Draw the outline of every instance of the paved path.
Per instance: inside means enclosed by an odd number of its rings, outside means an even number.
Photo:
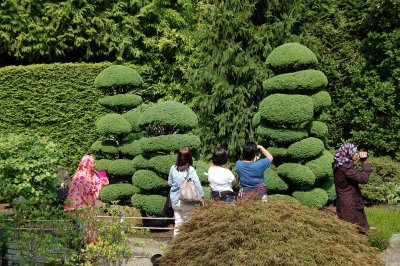
[[[156,254],[163,254],[167,244],[166,241],[159,241],[152,239],[135,239],[131,242],[135,252],[135,257],[128,261],[127,266],[151,266],[153,265],[150,260],[151,257]]]
[[[385,266],[400,266],[400,234],[394,234],[391,238],[389,247],[384,251],[380,254],[381,259],[385,262]]]

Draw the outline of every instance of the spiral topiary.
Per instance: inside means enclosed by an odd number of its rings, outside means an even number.
[[[319,120],[323,111],[331,105],[330,95],[325,89],[328,82],[324,73],[313,68],[317,66],[318,60],[312,51],[303,45],[296,43],[288,43],[278,47],[271,52],[266,61],[268,67],[274,71],[275,76],[263,82],[263,88],[267,97],[261,101],[258,111],[252,120],[260,142],[266,145],[274,157],[273,167],[277,170],[266,171],[265,179],[271,193],[285,194],[294,197],[302,203],[306,205],[319,208],[323,206],[334,199],[334,186],[332,180],[332,170],[331,165],[333,157],[326,149],[327,145],[328,127],[323,121]]]

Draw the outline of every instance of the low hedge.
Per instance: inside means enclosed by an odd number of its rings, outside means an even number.
[[[129,123],[122,115],[115,113],[110,113],[112,114],[107,114],[99,118],[96,122],[96,128],[98,133],[104,136],[115,135],[125,135],[131,132],[132,131],[132,127]]]
[[[153,216],[163,216],[164,214],[164,205],[166,201],[166,197],[159,195],[150,195],[134,194],[131,199],[132,205],[136,208],[138,208],[148,215]]]
[[[274,195],[270,195],[268,196],[268,200],[269,202],[282,201],[294,201],[298,202],[298,200],[291,196],[283,194],[272,194]]]
[[[107,173],[109,165],[112,163],[112,160],[106,159],[99,159],[101,160],[96,160],[96,170],[99,171],[105,170]]]
[[[303,188],[302,189],[311,187],[315,184],[316,178],[314,174],[307,166],[299,164],[293,163],[285,163],[280,165],[277,169],[277,174],[285,179],[286,179],[292,184],[299,188]]]
[[[294,93],[303,94],[309,94],[314,92],[324,87],[329,83],[324,73],[318,70],[308,69],[310,70],[305,70],[289,73],[278,75],[264,81],[263,83],[263,87],[267,94],[277,93],[281,93],[296,94]]]
[[[118,95],[114,95],[101,98],[98,100],[99,104],[106,108],[113,110],[119,109],[126,110],[132,109],[136,107],[140,104],[141,104],[143,100],[140,96],[132,94],[116,94]]]
[[[165,189],[168,187],[167,181],[164,179],[158,176],[155,172],[148,170],[137,170],[132,177],[132,184],[144,191],[153,191]]]
[[[308,48],[298,43],[286,43],[274,49],[268,56],[266,60],[266,64],[276,73],[288,72],[295,70],[300,70],[314,67],[318,64],[318,60],[313,52]]]
[[[317,208],[321,208],[327,204],[328,200],[328,195],[326,191],[320,188],[314,188],[314,189],[307,191],[299,191],[293,192],[292,196],[298,200],[301,203],[307,206]]]
[[[122,154],[132,158],[142,153],[140,142],[139,140],[131,139],[127,139],[120,143],[120,144],[117,149]]]
[[[313,104],[314,112],[319,112],[331,106],[332,102],[330,94],[326,91],[321,91],[309,96],[312,98]]]
[[[328,128],[326,124],[326,123],[319,121],[312,121],[308,126],[308,130],[310,134],[310,136],[313,136],[319,138],[324,138],[327,136],[328,132]]]
[[[134,168],[138,169],[145,168],[149,168],[149,160],[142,156],[143,155],[138,155],[132,160],[132,164]]]
[[[96,141],[91,145],[90,150],[93,152],[103,154],[101,153],[112,154],[118,154],[118,149],[116,146],[116,142],[109,140],[99,140],[97,141]]]
[[[139,192],[138,188],[131,184],[125,183],[120,183],[118,184],[111,184],[102,188],[99,196],[100,200],[104,202],[112,203],[113,201],[117,201],[121,202],[125,201],[130,198],[135,194]]]
[[[145,138],[140,140],[141,149],[146,153],[159,152],[165,152],[169,153],[178,151],[181,148],[185,146],[195,150],[199,148],[201,144],[199,137],[195,135],[189,134],[172,134],[170,135],[164,135],[155,137]]]
[[[264,98],[260,104],[259,111],[262,119],[265,119],[273,124],[278,125],[291,125],[300,126],[308,122],[312,119],[313,115],[313,102],[310,96],[302,95],[294,95],[278,94],[274,94]]]
[[[265,137],[272,141],[276,143],[292,143],[303,139],[308,137],[308,131],[305,129],[291,129],[275,128],[271,128],[261,125],[257,127],[256,132],[257,136]]]
[[[309,159],[314,158],[319,155],[324,151],[324,144],[320,139],[312,137],[310,137],[294,143],[288,147],[288,155],[293,158],[298,160]]]
[[[143,85],[143,80],[137,71],[129,67],[120,65],[113,65],[100,72],[94,81],[95,87],[108,91],[110,88],[124,86],[129,86],[138,87]]]
[[[198,123],[197,115],[188,107],[181,103],[172,101],[168,101],[164,102],[160,102],[152,106],[144,111],[139,120],[138,123],[139,126],[144,128],[145,126],[154,124],[159,125],[176,127],[182,129],[192,129],[196,127]]]
[[[166,180],[168,176],[171,166],[175,164],[176,163],[177,155],[159,155],[161,156],[156,156],[151,158],[148,162],[148,166],[164,176]]]
[[[117,176],[126,176],[126,177],[130,176],[135,172],[135,168],[133,167],[132,160],[124,159],[116,159],[118,160],[113,160],[108,167],[108,172],[110,175]]]
[[[283,179],[278,175],[277,171],[270,168],[268,168],[264,173],[264,178],[268,193],[284,192],[288,190],[290,188],[289,187]]]
[[[322,154],[317,158],[306,163],[305,165],[313,172],[317,179],[325,177],[332,177],[333,175],[332,164],[333,160],[333,156],[329,151],[325,150],[324,150]]]

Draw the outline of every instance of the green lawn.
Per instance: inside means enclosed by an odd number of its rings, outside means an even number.
[[[369,207],[371,208],[366,208],[366,213],[368,221],[370,227],[375,227],[377,230],[385,240],[389,240],[391,236],[395,233],[400,233],[400,208],[393,208]]]

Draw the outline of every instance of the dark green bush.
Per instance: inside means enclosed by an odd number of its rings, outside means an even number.
[[[288,186],[284,180],[280,177],[279,176],[276,170],[271,169],[273,168],[268,168],[264,173],[264,178],[266,185],[268,193],[276,193],[283,192],[287,191],[289,187]]]
[[[198,176],[202,185],[204,185],[209,184],[208,177],[208,176],[204,174],[207,173],[210,165],[210,163],[207,163],[203,161],[195,161],[194,163],[194,167],[196,170]]]
[[[126,177],[130,176],[135,172],[135,168],[133,167],[132,160],[124,159],[116,159],[118,160],[113,160],[110,164],[108,168],[108,172],[110,175],[117,176],[121,176]]]
[[[156,191],[162,189],[166,189],[168,186],[166,179],[164,179],[158,176],[155,172],[148,170],[137,170],[132,177],[132,184],[139,188],[140,189],[146,191]]]
[[[137,169],[144,168],[149,168],[149,160],[144,157],[141,155],[137,155],[132,161],[133,167]]]
[[[308,126],[308,130],[311,136],[314,136],[321,139],[326,137],[328,133],[328,128],[326,124],[326,123],[319,121],[312,121]]]
[[[287,150],[286,148],[274,147],[268,147],[267,150],[272,154],[274,158],[283,158],[287,156]]]
[[[140,117],[145,110],[151,106],[151,104],[142,104],[136,108],[126,112],[121,115],[130,123],[132,127],[132,131],[136,132],[140,131],[140,129],[138,123]]]
[[[129,139],[127,139],[120,143],[120,144],[117,149],[121,154],[126,155],[132,157],[134,157],[138,155],[142,152],[139,140]]]
[[[121,202],[125,201],[130,198],[135,194],[139,192],[139,189],[131,184],[125,183],[121,183],[117,184],[111,184],[102,188],[100,192],[100,200],[110,203],[114,201],[118,201]]]
[[[304,124],[308,122],[312,119],[313,115],[313,104],[312,100],[309,96],[303,95],[294,95],[278,94],[274,94],[265,98],[260,104],[259,111],[262,119],[265,119],[270,122],[277,125],[300,125]]]
[[[272,194],[274,195],[270,195],[268,196],[268,200],[269,202],[282,201],[296,201],[298,200],[293,197],[288,195],[282,194]]]
[[[140,209],[148,215],[155,216],[163,216],[164,214],[164,205],[166,201],[166,197],[159,195],[150,195],[134,194],[131,199],[132,204],[135,208],[139,208]]]
[[[94,81],[95,87],[99,88],[108,92],[110,89],[113,90],[113,87],[138,87],[143,85],[143,81],[141,77],[137,71],[129,67],[120,65],[114,65],[107,68],[100,72]]]
[[[112,162],[112,160],[106,159],[99,159],[101,160],[96,160],[96,170],[99,171],[103,170],[108,171],[108,168],[109,166]]]
[[[162,175],[167,177],[171,167],[173,165],[176,163],[177,156],[175,155],[159,155],[161,156],[156,156],[149,159],[148,163],[148,167],[149,167],[155,170]]]
[[[129,110],[137,106],[142,103],[142,99],[140,96],[132,94],[116,94],[118,95],[114,95],[105,97],[99,99],[99,104],[103,106],[112,110]]]
[[[282,177],[285,179],[287,179],[290,184],[294,184],[297,187],[303,188],[307,188],[312,186],[315,184],[316,178],[312,171],[306,166],[300,164],[290,163],[285,163],[280,165],[277,169],[277,173]]]
[[[115,141],[107,140],[97,140],[99,141],[95,141],[90,148],[91,151],[94,152],[99,153],[114,154],[118,154],[118,148],[116,147],[116,143]]]
[[[138,122],[139,126],[144,128],[148,125],[153,125],[167,126],[172,127],[178,129],[192,129],[196,127],[198,123],[197,115],[188,107],[181,103],[172,101],[168,101],[164,102],[160,102],[156,104],[145,110],[141,116]]]
[[[324,182],[321,184],[321,188],[325,190],[328,196],[328,201],[331,202],[335,200],[336,198],[336,191],[333,177],[327,177],[329,178],[325,178]]]
[[[104,135],[102,136],[117,135],[125,135],[131,132],[132,128],[128,121],[121,115],[116,113],[111,113],[113,114],[107,114],[99,118],[96,122],[96,128],[98,133]]]
[[[291,143],[304,139],[308,137],[308,131],[305,129],[293,129],[275,128],[271,128],[261,125],[259,127],[258,125],[256,132],[258,136],[265,137],[270,140],[276,143]]]
[[[253,117],[252,122],[252,127],[255,128],[260,125],[261,121],[261,114],[258,112],[256,112]]]
[[[263,82],[263,87],[267,95],[274,93],[303,94],[309,94],[314,92],[324,87],[329,83],[324,73],[318,70],[308,69],[310,70],[305,70],[289,73],[277,75],[272,78],[268,79]]]
[[[321,91],[311,95],[311,97],[313,102],[314,112],[319,112],[324,109],[331,106],[332,102],[330,94],[326,91]]]
[[[173,134],[169,135],[164,135],[155,137],[145,138],[140,140],[141,149],[145,152],[169,152],[167,153],[178,151],[181,147],[187,146],[192,149],[198,149],[201,144],[199,137],[195,135],[187,134]]]
[[[326,191],[320,188],[314,188],[314,189],[307,191],[297,191],[292,194],[292,196],[298,200],[301,203],[307,206],[317,208],[321,208],[327,204],[328,200],[328,195]]]
[[[309,159],[314,158],[320,154],[324,151],[324,146],[323,142],[319,139],[318,138],[310,137],[297,142],[289,146],[287,151],[289,156],[295,159],[299,159],[300,160],[305,159]]]
[[[322,154],[317,158],[313,160],[309,161],[305,164],[314,174],[316,178],[331,177],[333,176],[332,164],[333,160],[333,156],[329,151],[325,150],[324,150]]]
[[[318,60],[312,51],[308,48],[298,43],[286,43],[274,49],[268,56],[266,62],[269,67],[276,73],[287,72],[295,70],[295,71],[310,68],[315,66],[318,64]]]

